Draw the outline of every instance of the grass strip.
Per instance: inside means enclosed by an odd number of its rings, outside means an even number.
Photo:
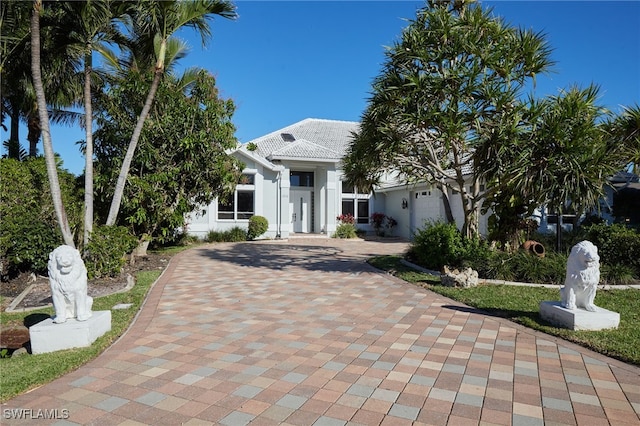
[[[97,339],[90,347],[79,348],[34,355],[24,355],[0,360],[0,401],[5,401],[15,396],[42,385],[78,368],[99,355],[126,331],[139,310],[151,286],[158,278],[162,271],[144,271],[136,274],[136,282],[131,291],[95,298],[92,311],[111,310],[112,316],[111,331]],[[44,314],[48,316],[54,314],[52,307],[39,310],[22,313],[0,313],[0,317],[3,327],[12,324],[24,324],[26,318]],[[132,303],[131,308],[112,310],[113,305]]]
[[[508,319],[525,326],[581,345],[595,351],[631,364],[640,365],[640,291],[635,289],[613,290],[597,290],[595,304],[600,307],[620,313],[620,326],[613,330],[589,331],[577,331],[554,327],[542,319],[539,314],[539,302],[560,299],[559,289],[550,288],[484,284],[470,288],[458,288],[441,286],[439,277],[419,272],[401,263],[401,256],[379,256],[368,261],[372,266],[385,271],[405,281],[410,282],[484,312],[489,315]]]

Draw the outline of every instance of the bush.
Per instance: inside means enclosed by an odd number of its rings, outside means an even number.
[[[39,157],[20,161],[13,159],[0,159],[0,231],[0,273],[3,279],[12,277],[21,272],[28,271],[39,273],[45,273],[49,253],[63,242],[56,219],[49,187],[46,166],[44,158]],[[76,188],[76,177],[63,169],[58,169],[60,187],[64,204],[71,229],[78,229],[81,219],[81,197],[82,191]]]
[[[10,234],[9,238],[2,241],[3,245],[7,243],[5,256],[7,271],[2,272],[12,275],[18,272],[29,271],[40,274],[47,275],[47,266],[49,253],[62,243],[62,239],[58,227],[54,227],[41,222],[30,223],[27,218],[22,218],[22,220],[5,223],[11,225]]]
[[[580,240],[588,240],[598,247],[598,252],[600,256],[600,262],[608,267],[612,268],[622,266],[631,268],[636,278],[640,278],[640,234],[635,230],[620,224],[607,225],[605,224],[595,224],[590,226],[581,228],[577,238]]]
[[[356,228],[354,224],[348,223],[340,223],[337,227],[335,232],[332,237],[335,238],[349,239],[358,237]]]
[[[444,265],[453,266],[457,266],[461,265],[465,250],[463,244],[463,239],[455,224],[444,223],[440,222],[431,222],[416,231],[413,241],[409,250],[410,256],[416,260],[419,264],[429,269],[440,270]]]
[[[234,227],[227,231],[227,237],[229,242],[235,242],[246,241],[247,239],[247,231],[239,227]]]
[[[238,242],[247,240],[247,231],[239,227],[235,227],[225,231],[217,231],[213,230],[208,233],[206,240],[208,242]]]
[[[250,217],[248,227],[247,235],[247,239],[252,240],[264,234],[268,229],[268,221],[265,217],[261,216],[253,215],[255,216]]]
[[[88,274],[89,279],[108,276],[112,277],[117,276],[121,273],[123,268],[126,263],[126,254],[130,253],[138,244],[137,238],[129,233],[127,228],[120,226],[98,226],[94,228],[89,243],[86,248],[85,259],[84,259]]]
[[[375,230],[376,235],[381,236],[385,236],[385,229],[389,231],[389,235],[391,233],[393,228],[397,225],[397,221],[393,218],[382,213],[377,212],[372,214],[370,218],[370,222]]]

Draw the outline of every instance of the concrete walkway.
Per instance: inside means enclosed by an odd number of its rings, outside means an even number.
[[[485,425],[640,425],[640,369],[504,320],[489,316],[375,270],[363,261],[372,255],[402,253],[407,246],[399,241],[373,242],[326,239],[299,240],[207,245],[177,255],[152,290],[137,320],[125,336],[94,361],[49,384],[3,404],[1,424],[192,425],[272,425],[279,424],[306,425],[384,424]],[[20,414],[28,420],[14,420]]]

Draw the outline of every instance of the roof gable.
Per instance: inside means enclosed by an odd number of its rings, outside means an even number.
[[[308,118],[299,122],[250,141],[257,147],[255,153],[266,158],[308,159],[312,160],[323,159],[339,160],[346,154],[347,150],[353,139],[353,133],[359,131],[359,123],[357,122]]]
[[[298,159],[326,159],[339,161],[342,157],[339,153],[304,139],[296,140],[282,147],[271,153],[268,157],[269,160]]]

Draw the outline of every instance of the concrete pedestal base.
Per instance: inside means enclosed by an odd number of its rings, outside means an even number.
[[[91,318],[85,321],[78,321],[75,319],[68,319],[65,323],[59,324],[55,324],[50,318],[30,327],[29,331],[31,344],[32,354],[46,353],[61,350],[80,347],[88,347],[99,337],[111,330],[111,311],[94,311]]]
[[[591,312],[581,309],[570,310],[562,307],[560,301],[545,301],[540,303],[540,314],[543,319],[557,326],[574,330],[591,330],[614,329],[619,326],[620,318],[619,313],[611,311],[598,307],[596,312]]]

